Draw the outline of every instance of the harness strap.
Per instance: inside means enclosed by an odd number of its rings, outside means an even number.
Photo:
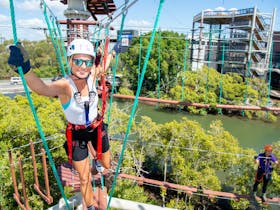
[[[103,73],[101,76],[102,94],[102,101],[101,116],[103,122],[103,119],[106,107],[106,85],[105,78],[106,64],[107,60],[109,43],[110,41],[109,36],[107,36],[104,48],[103,68]],[[97,133],[98,137],[97,148],[97,160],[100,160],[102,156],[102,122],[98,127],[98,131]]]
[[[103,119],[99,114],[98,116],[89,126],[83,125],[76,125],[69,122],[68,123],[66,129],[66,134],[68,153],[68,160],[71,165],[72,163],[72,149],[73,145],[72,138],[72,131],[75,130],[79,130],[84,129],[82,130],[89,128],[94,128],[92,129],[98,128],[97,133],[97,152],[102,154],[102,129],[101,131]],[[99,134],[100,132],[100,136]]]
[[[68,160],[71,165],[72,163],[72,131],[73,127],[71,123],[68,123],[67,127],[66,128],[66,137],[67,141],[68,153]]]

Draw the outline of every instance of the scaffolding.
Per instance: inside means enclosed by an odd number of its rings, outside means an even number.
[[[190,57],[192,65],[192,70],[198,69],[207,64],[220,72],[223,64],[223,73],[234,72],[246,77],[253,76],[261,77],[265,78],[269,69],[270,57],[273,39],[273,34],[276,12],[275,8],[272,13],[261,13],[256,7],[252,8],[240,9],[241,10],[234,9],[219,11],[205,10],[194,16],[193,20],[192,31],[191,53]],[[223,44],[225,47],[224,64],[222,61],[222,55],[221,55]]]

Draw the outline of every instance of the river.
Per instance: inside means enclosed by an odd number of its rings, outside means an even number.
[[[154,106],[139,103],[137,111],[136,120],[142,115],[146,115],[153,119],[154,122],[159,123],[163,123],[168,122],[174,120],[178,121],[184,117],[198,122],[205,129],[209,129],[210,123],[214,120],[221,120],[225,129],[230,132],[233,136],[237,138],[239,142],[241,147],[246,148],[253,148],[257,152],[262,151],[265,144],[270,144],[276,141],[280,141],[280,136],[279,132],[280,124],[280,120],[274,123],[270,123],[264,122],[260,120],[251,120],[241,117],[231,117],[223,115],[210,115],[203,116],[197,115],[193,115],[187,112],[182,111],[162,110],[158,109]],[[125,102],[117,102],[121,104]]]
[[[178,121],[184,117],[186,117],[191,120],[197,121],[204,129],[208,129],[211,122],[218,119],[222,121],[225,130],[229,131],[233,136],[237,138],[240,144],[244,148],[253,148],[257,152],[262,151],[265,144],[270,144],[276,141],[280,141],[280,136],[279,132],[280,124],[279,118],[278,121],[273,123],[269,123],[259,120],[251,120],[244,118],[235,116],[231,117],[223,115],[210,115],[203,116],[197,115],[193,115],[187,112],[182,111],[170,110],[161,110],[156,108],[156,106],[152,106],[140,103],[138,104],[137,115],[139,120],[139,116],[144,115],[149,116],[154,122],[159,123],[163,123],[168,122],[174,120]],[[13,98],[15,95],[23,93],[4,94]],[[116,100],[120,106],[122,106],[126,103]]]

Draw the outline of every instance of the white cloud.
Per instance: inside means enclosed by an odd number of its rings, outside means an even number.
[[[9,8],[9,0],[1,0],[0,3],[0,7],[7,8]]]
[[[29,27],[27,28],[34,27],[46,27],[46,25],[44,21],[44,20],[36,18],[31,18],[33,19],[21,19],[17,21],[18,26],[21,27]]]
[[[8,16],[2,15],[0,13],[0,22],[6,24],[9,20],[10,22],[10,18]]]
[[[20,1],[14,4],[16,8],[27,11],[35,11],[40,9],[39,4],[40,6],[40,1],[34,0],[24,0],[26,1],[21,2],[23,1]]]
[[[225,11],[225,8],[220,6],[216,8],[215,7],[215,11]]]
[[[150,22],[145,20],[128,20],[126,24],[126,26],[132,26],[141,28],[142,27],[151,27],[154,25]]]
[[[42,10],[40,6],[40,1],[38,0],[26,0],[22,1],[18,1],[15,5],[17,8],[22,10],[29,11],[35,11],[42,12]],[[62,17],[63,17],[63,13],[64,11],[67,7],[68,6],[63,4],[59,1],[55,1],[45,0],[45,2],[48,8],[53,12],[55,16]],[[7,1],[9,0],[4,0]]]

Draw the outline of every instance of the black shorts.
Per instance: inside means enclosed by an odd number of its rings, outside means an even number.
[[[96,152],[97,150],[97,128],[96,128],[92,130],[83,129],[79,130],[72,130],[72,157],[73,161],[79,161],[83,160],[87,158],[89,154],[87,144],[90,140]],[[108,125],[104,123],[102,123],[102,153],[104,153],[108,151],[110,147],[109,145],[109,141],[107,129]],[[68,151],[67,140],[64,144],[64,147],[66,151],[66,152],[68,156]]]

